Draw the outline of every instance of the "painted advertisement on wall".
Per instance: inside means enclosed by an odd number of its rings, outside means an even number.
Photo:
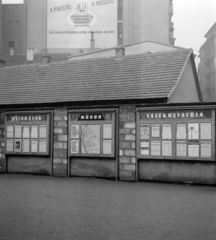
[[[47,3],[47,44],[48,48],[72,48],[79,49],[90,48],[91,31],[94,33],[95,44],[95,48],[108,48],[112,47],[117,46],[117,0],[48,0]]]

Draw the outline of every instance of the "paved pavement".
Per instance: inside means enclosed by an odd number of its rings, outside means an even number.
[[[60,178],[25,175],[0,175],[0,240],[69,240],[160,240],[164,239],[169,240],[216,240],[216,188],[203,186],[190,186],[169,184],[147,183],[143,182],[135,183],[108,181],[104,180],[80,178]]]

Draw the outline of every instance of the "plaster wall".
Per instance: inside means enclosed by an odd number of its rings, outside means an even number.
[[[179,83],[172,93],[168,101],[168,103],[174,103],[193,102],[200,102],[194,75],[190,59],[189,59],[183,73],[180,77]]]
[[[150,40],[162,43],[169,44],[170,40],[169,41],[170,13],[170,0],[144,0],[146,1],[140,0],[133,1],[129,0],[124,0],[123,3],[123,44],[128,44],[136,42]]]
[[[139,162],[139,171],[138,176],[139,180],[157,181],[168,182],[190,183],[201,184],[216,184],[216,170],[215,163],[203,162],[202,163],[189,161],[185,162],[179,161],[153,161],[149,160],[145,161],[144,160]]]
[[[14,53],[17,54],[26,54],[26,6],[23,4],[6,4],[2,5],[2,55],[6,55],[9,54],[9,46],[8,42],[13,40],[14,44]]]

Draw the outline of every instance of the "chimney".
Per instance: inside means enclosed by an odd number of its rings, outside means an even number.
[[[4,66],[5,62],[4,60],[0,59],[0,68],[2,68]]]
[[[51,58],[53,57],[47,55],[43,55],[42,58],[43,65],[49,64],[51,62]]]
[[[11,47],[10,46],[9,51],[10,56],[14,56],[14,49],[15,48]]]
[[[118,59],[122,59],[125,55],[125,49],[123,47],[119,47],[115,49],[116,51],[116,58]]]
[[[34,48],[28,48],[27,51],[27,61],[33,61],[34,59]]]
[[[45,45],[42,45],[42,55],[46,55],[47,53],[47,49]]]
[[[90,46],[90,50],[93,51],[94,51],[95,47],[94,33],[95,32],[91,32]]]
[[[9,52],[10,56],[14,56],[14,41],[9,41],[8,44],[9,48]]]

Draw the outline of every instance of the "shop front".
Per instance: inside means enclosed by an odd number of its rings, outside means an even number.
[[[110,178],[117,179],[117,158],[118,154],[117,143],[117,109],[102,109],[100,110],[76,110],[69,111],[68,116],[69,135],[68,136],[68,176],[89,176]]]
[[[137,108],[137,127],[138,131],[137,140],[137,180],[165,181],[168,182],[182,182],[202,184],[216,184],[215,145],[215,107],[189,106],[181,106],[179,107],[175,107]]]
[[[51,145],[52,139],[51,123],[52,115],[52,111],[22,111],[18,112],[7,112],[5,115],[5,162],[6,160],[5,168],[5,172],[28,173],[41,174],[45,174],[52,175],[52,143]]]

